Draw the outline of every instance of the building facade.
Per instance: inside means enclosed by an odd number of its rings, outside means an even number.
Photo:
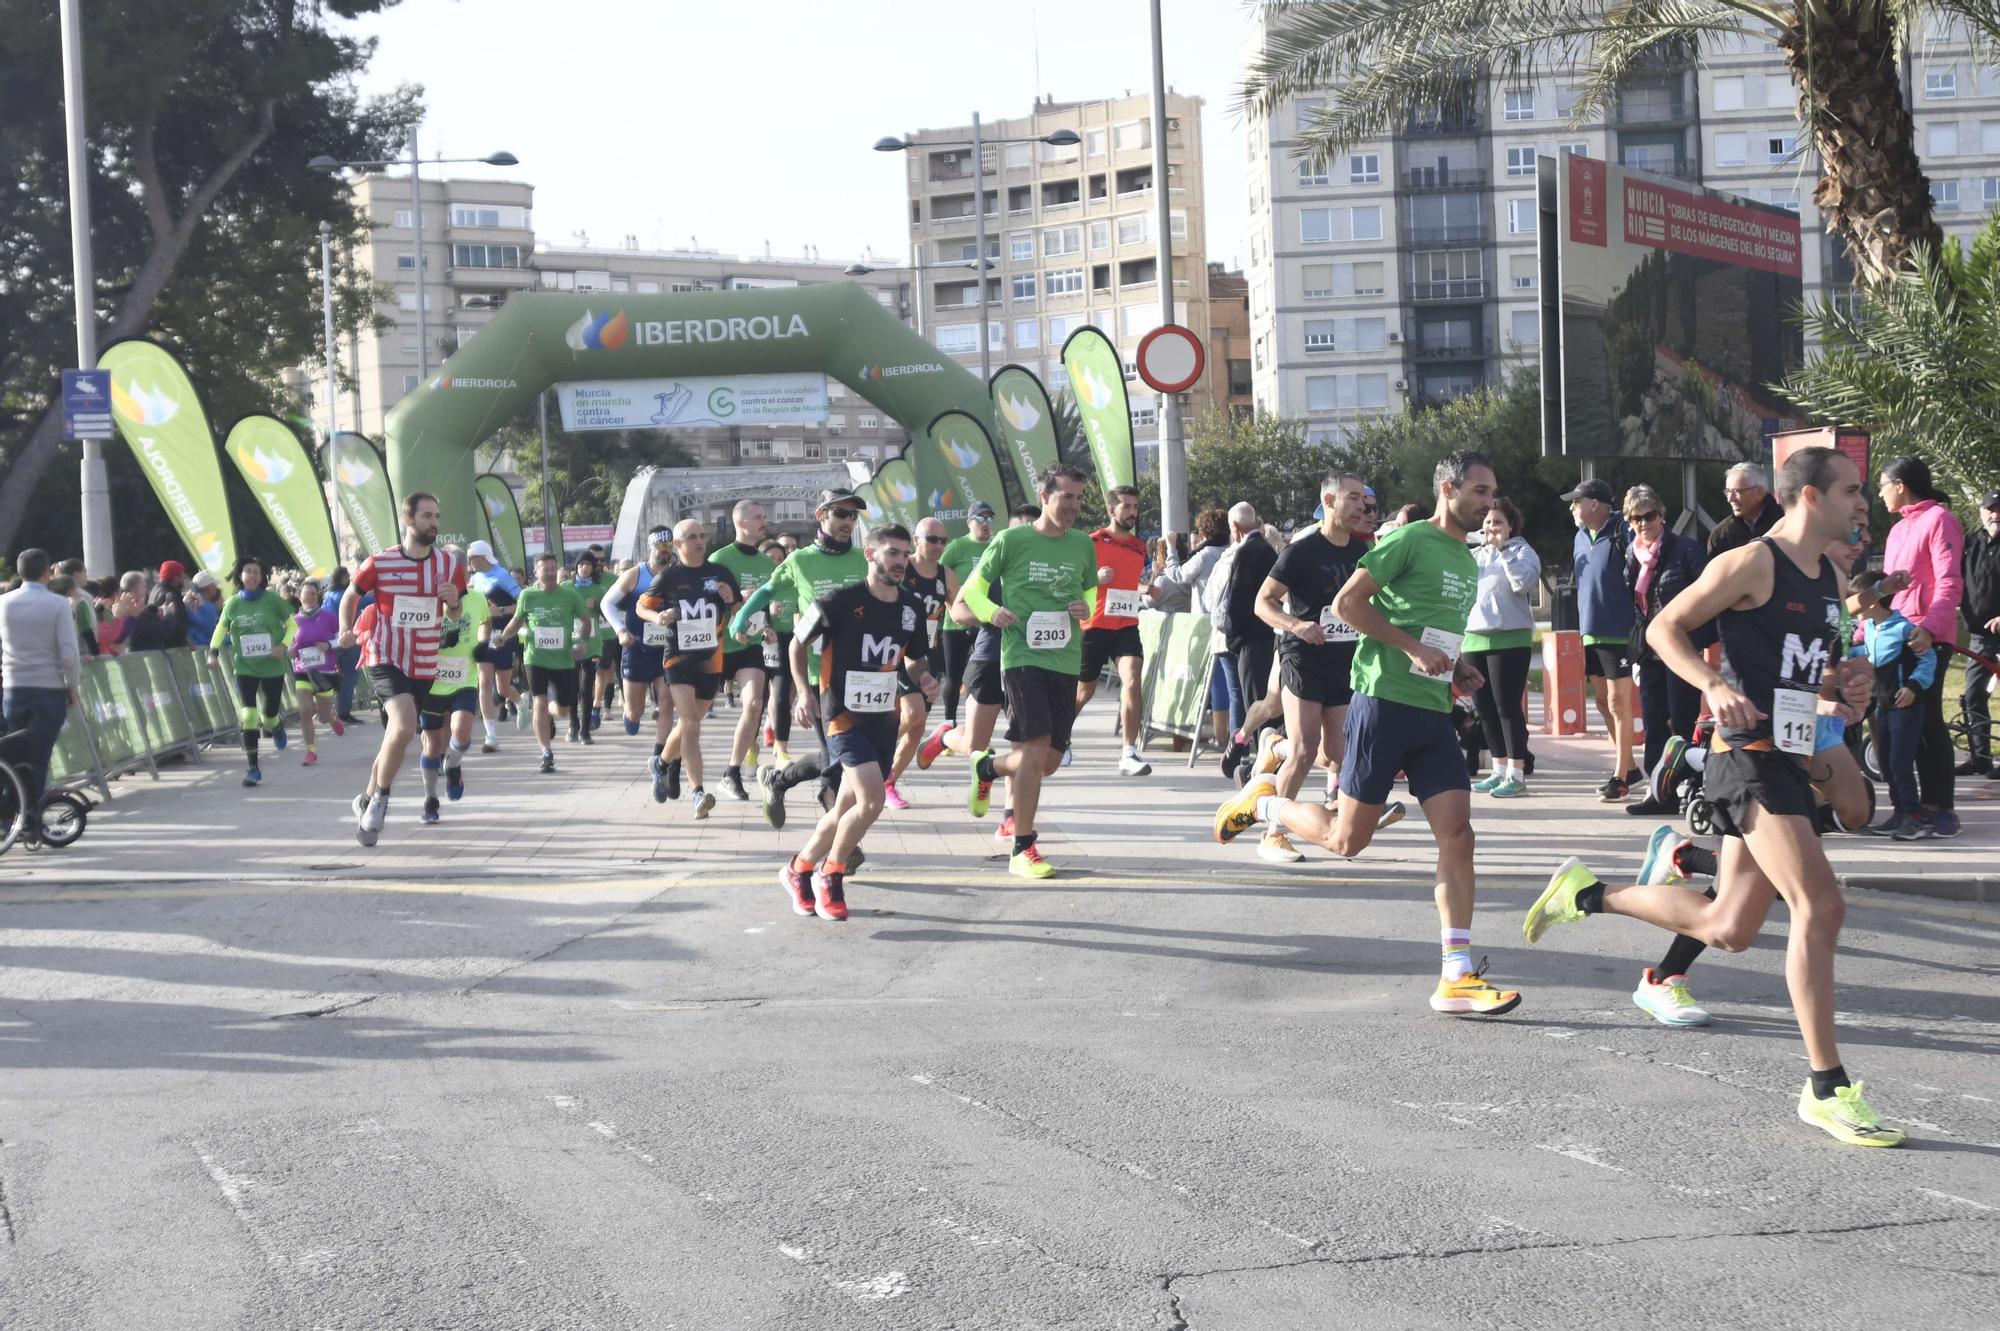
[[[1204,372],[1208,404],[1224,407],[1232,415],[1247,414],[1255,408],[1251,364],[1251,330],[1247,280],[1241,271],[1226,270],[1220,262],[1210,262],[1208,267],[1211,331],[1207,346],[1210,354]]]

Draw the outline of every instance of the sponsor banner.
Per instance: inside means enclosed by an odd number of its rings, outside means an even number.
[[[1046,390],[1036,375],[1019,365],[1008,365],[995,373],[990,385],[1001,442],[1023,502],[1037,497],[1040,473],[1060,461],[1053,409]],[[996,504],[996,513],[1004,514],[1007,506]]]
[[[1785,213],[1747,207],[1710,195],[1699,195],[1626,176],[1623,181],[1624,237],[1628,242],[1792,277],[1801,275],[1801,228],[1797,218]]]
[[[1571,210],[1570,237],[1574,242],[1602,247],[1609,241],[1606,220],[1608,206],[1605,162],[1571,153],[1565,155]]]
[[[114,343],[99,356],[99,367],[111,373],[110,398],[114,422],[168,513],[198,567],[221,579],[231,571],[236,557],[234,533],[226,502],[221,468],[210,426],[194,386],[177,360],[161,346],[140,338]]]
[[[1136,472],[1128,397],[1120,357],[1114,345],[1096,327],[1087,325],[1070,336],[1062,349],[1062,361],[1071,386],[1101,489],[1107,492],[1114,487],[1134,484]]]
[[[580,550],[591,544],[609,545],[615,535],[615,526],[611,524],[563,524],[561,528],[562,551]],[[539,554],[545,546],[546,526],[540,524],[523,529],[525,547],[530,554]]]
[[[527,550],[524,531],[515,495],[500,477],[489,474],[477,477],[475,491],[484,510],[490,539],[500,563],[509,570],[526,568]]]
[[[874,483],[882,504],[883,520],[911,528],[923,515],[919,487],[911,462],[905,456],[885,463],[878,471]]]
[[[946,488],[940,495],[928,496],[929,515],[944,521],[951,536],[966,534],[968,509],[975,500],[991,504],[996,514],[1007,510],[1006,491],[994,446],[985,426],[963,411],[948,411],[933,420],[919,446],[919,457],[934,457]]]
[[[829,413],[825,376],[818,373],[783,374],[568,382],[557,388],[564,428],[574,431],[824,423]]]
[[[234,464],[288,550],[292,565],[314,578],[325,578],[340,561],[323,490],[311,461],[291,427],[269,415],[251,415],[236,422],[225,443],[224,452]]]
[[[363,435],[345,432],[335,435],[326,453],[336,496],[364,558],[401,542],[401,530],[386,468],[372,444]]]

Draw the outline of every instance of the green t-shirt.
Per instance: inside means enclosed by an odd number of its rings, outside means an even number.
[[[561,584],[552,591],[543,591],[539,586],[524,588],[517,604],[524,624],[520,636],[525,646],[524,659],[527,665],[546,669],[574,668],[578,662],[573,650],[576,640],[576,622],[590,613],[583,593],[571,584]],[[549,630],[560,631],[559,645]]]
[[[987,545],[974,573],[988,585],[1001,584],[1006,608],[1019,618],[1001,633],[1001,660],[1003,669],[1034,667],[1072,676],[1080,674],[1082,623],[1069,617],[1068,605],[1084,599],[1095,588],[1097,563],[1091,538],[1073,530],[1056,537],[1045,536],[1030,524],[998,532]],[[1068,624],[1066,639],[1060,646],[1030,647],[1030,636],[1060,630],[1062,621]],[[1031,621],[1035,615],[1060,615],[1060,620]]]
[[[867,574],[867,560],[858,545],[841,554],[831,554],[810,545],[793,553],[776,568],[769,581],[772,592],[769,609],[774,621],[780,624],[795,620],[818,599],[837,589],[863,580]],[[816,687],[819,681],[819,658],[817,653],[808,653],[809,679]]]
[[[605,642],[615,637],[615,632],[599,613],[600,602],[615,579],[607,579],[600,575],[587,587],[577,586],[573,581],[569,584],[582,598],[587,606],[590,620],[594,627],[593,640],[599,647]]]
[[[969,580],[985,551],[987,543],[967,535],[954,538],[947,545],[939,561],[954,573],[961,587]],[[946,632],[972,632],[971,628],[958,624],[947,614],[942,622]]]
[[[480,628],[487,623],[491,613],[487,599],[480,591],[469,589],[461,593],[461,605],[457,622],[458,639],[452,647],[444,647],[441,640],[437,653],[438,671],[429,693],[435,697],[450,697],[478,685],[478,670],[472,656],[478,645]]]
[[[709,561],[728,570],[735,578],[739,594],[739,604],[772,578],[777,566],[765,555],[755,550],[745,551],[741,545],[733,541],[708,556]],[[727,644],[731,650],[741,649],[757,639],[729,634]]]
[[[220,646],[226,637],[230,668],[237,676],[261,678],[278,677],[290,674],[290,659],[287,645],[295,632],[292,607],[279,595],[266,589],[253,599],[239,592],[224,601],[211,647]],[[246,656],[246,645],[254,653]]]
[[[1476,561],[1466,543],[1427,521],[1406,523],[1376,543],[1358,563],[1382,588],[1371,602],[1392,624],[1420,640],[1428,627],[1462,638],[1476,598],[1478,577]],[[1407,653],[1364,636],[1356,651],[1351,673],[1352,688],[1380,699],[1442,712],[1451,710],[1449,675],[1436,677],[1415,674]]]

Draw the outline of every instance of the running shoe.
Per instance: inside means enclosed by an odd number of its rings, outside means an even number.
[[[1524,778],[1510,770],[1502,781],[1490,788],[1488,792],[1491,797],[1499,799],[1507,799],[1525,796],[1529,792]]]
[[[1213,825],[1215,841],[1226,844],[1257,823],[1256,805],[1259,798],[1276,794],[1275,784],[1268,775],[1257,775],[1244,788],[1219,806],[1214,816]]]
[[[388,805],[388,796],[378,793],[370,799],[359,825],[358,834],[362,845],[369,846],[375,845],[381,831],[385,825]]]
[[[1572,857],[1563,862],[1551,877],[1548,884],[1525,918],[1522,929],[1523,935],[1529,943],[1537,942],[1553,925],[1584,919],[1587,914],[1575,905],[1576,894],[1598,882],[1579,858]]]
[[[992,750],[988,748],[970,756],[971,773],[968,786],[967,807],[972,816],[979,819],[989,812],[992,782],[979,776],[983,763],[992,758]]]
[[[246,770],[241,783],[244,787],[255,787],[261,782],[261,770],[255,766],[251,766]]]
[[[665,761],[656,754],[649,762],[649,769],[652,780],[652,795],[656,803],[665,803],[667,798],[666,789],[667,774]]]
[[[1670,816],[1679,813],[1679,807],[1677,801],[1660,799],[1649,793],[1640,800],[1625,806],[1625,813],[1635,817],[1647,817]]]
[[[626,719],[623,723],[624,729],[628,737],[638,735],[640,728],[640,722],[632,719]]]
[[[1295,863],[1303,861],[1306,857],[1291,843],[1284,829],[1272,828],[1261,837],[1257,854],[1264,860],[1276,863]]]
[[[539,774],[554,774],[557,770],[554,756],[552,752],[546,750],[541,756],[539,767]]]
[[[449,766],[445,770],[446,793],[449,800],[455,802],[462,799],[466,787],[462,764]]]
[[[750,797],[744,785],[740,769],[733,767],[726,770],[723,782],[724,790],[735,800],[747,802]]]
[[[996,827],[994,835],[996,840],[1010,843],[1014,835],[1015,823],[1011,814],[1003,817]]]
[[[1038,845],[1031,843],[1027,848],[1013,854],[1009,861],[1009,873],[1014,876],[1037,880],[1050,878],[1056,873],[1055,867],[1042,857]]]
[[[783,829],[786,819],[784,793],[776,784],[778,769],[774,767],[759,767],[757,775],[761,796],[762,812],[768,826],[774,829]],[[661,798],[659,793],[660,788],[656,785],[656,799]]]
[[[1073,759],[1073,748],[1066,748],[1063,753],[1061,758],[1060,767],[1065,768],[1071,766]]]
[[[1384,809],[1377,823],[1377,831],[1385,829],[1403,820],[1407,813],[1406,805],[1401,801],[1391,801]]]
[[[1689,748],[1688,739],[1676,734],[1668,739],[1659,761],[1654,767],[1648,783],[1652,799],[1663,804],[1678,806],[1678,787],[1689,771],[1687,756]]]
[[[588,746],[594,746],[594,730],[590,729],[586,729],[581,732],[580,738],[583,745]]]
[[[1623,801],[1629,795],[1629,784],[1616,776],[1608,779],[1597,789],[1601,802],[1610,803]]]
[[[272,733],[273,744],[277,750],[282,751],[288,747],[289,740],[285,728],[281,722]]]
[[[312,766],[317,765],[318,760],[318,756],[314,750],[308,749],[300,762],[302,766]]]
[[[567,731],[567,742],[571,744],[575,744],[579,743],[579,730],[573,723]]]
[[[1918,814],[1898,814],[1887,823],[1876,829],[1877,834],[1889,837],[1894,840],[1908,842],[1927,838],[1933,834],[1932,826]]]
[[[1152,771],[1151,765],[1135,753],[1122,754],[1117,771],[1121,776],[1134,777],[1150,775]]]
[[[1662,1024],[1679,1027],[1706,1025],[1712,1020],[1710,1014],[1693,1000],[1684,976],[1670,976],[1656,983],[1653,968],[1646,968],[1633,996],[1635,1004]]]
[[[1961,820],[1952,810],[1939,810],[1934,816],[1926,820],[1930,828],[1930,835],[1939,839],[1950,839],[1959,836],[1962,830]]]
[[[526,731],[529,727],[531,720],[531,710],[517,705],[513,708],[514,718],[518,730]]]
[[[1486,963],[1482,957],[1481,967],[1457,979],[1440,978],[1437,987],[1429,1001],[1432,1009],[1440,1013],[1489,1016],[1509,1013],[1520,1005],[1521,995],[1516,991],[1503,991],[1482,978]]]
[[[594,730],[602,727],[602,714],[601,709],[593,707],[589,713],[589,728]]]
[[[1287,760],[1289,749],[1288,741],[1284,733],[1275,729],[1266,729],[1259,737],[1253,772],[1258,775],[1275,774]]]
[[[793,760],[786,746],[782,744],[773,744],[774,758],[775,764],[779,766],[788,766]]]
[[[439,801],[435,796],[426,797],[418,820],[420,824],[430,825],[440,822]]]
[[[1810,1078],[1803,1088],[1798,1106],[1798,1115],[1802,1121],[1820,1128],[1845,1144],[1869,1147],[1894,1147],[1904,1144],[1907,1135],[1900,1129],[1883,1125],[1879,1116],[1863,1098],[1861,1081],[1837,1089],[1832,1097],[1823,1100],[1815,1097]]]
[[[844,898],[844,874],[835,873],[815,872],[811,881],[814,903],[814,914],[824,920],[838,922],[848,919],[848,910]]]
[[[679,760],[665,762],[664,785],[667,800],[678,801],[681,795],[682,766]]]
[[[1642,861],[1637,881],[1642,884],[1653,885],[1684,881],[1674,861],[1675,854],[1688,840],[1680,836],[1673,826],[1663,824],[1655,829],[1649,839],[1646,853]]]
[[[802,916],[811,916],[816,912],[811,875],[797,871],[788,860],[779,875],[781,884],[786,889],[795,913]]]
[[[1475,793],[1489,793],[1506,780],[1510,773],[1496,770],[1493,774],[1483,779],[1472,783],[1471,790]]]
[[[1220,769],[1225,778],[1240,784],[1238,776],[1241,767],[1249,752],[1249,747],[1246,741],[1232,734],[1222,753],[1220,761]]]
[[[946,741],[954,725],[951,721],[945,721],[940,723],[920,746],[915,759],[920,770],[928,770],[933,764],[946,750]]]
[[[350,803],[353,818],[358,822],[364,817],[369,800],[369,795],[365,793],[356,796]]]
[[[888,808],[894,810],[906,810],[912,806],[901,794],[894,779],[885,783],[885,803]]]
[[[332,730],[336,737],[341,737],[345,735],[346,724],[345,720],[336,716],[330,724]]]
[[[697,820],[705,820],[716,805],[717,801],[715,796],[704,789],[696,788],[694,792],[693,817]]]
[[[489,738],[482,741],[481,748],[482,754],[492,754],[499,751],[499,744],[494,740]]]

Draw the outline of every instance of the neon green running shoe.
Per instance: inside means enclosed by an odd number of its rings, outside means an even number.
[[[1522,930],[1527,942],[1536,943],[1552,925],[1584,919],[1586,914],[1575,905],[1576,895],[1583,889],[1597,885],[1598,881],[1579,858],[1572,857],[1563,862],[1554,873],[1544,891],[1528,912]]]
[[[993,756],[989,748],[971,755],[967,805],[971,815],[981,819],[989,812],[992,781],[980,777],[981,765]]]
[[[1904,1144],[1907,1136],[1901,1129],[1885,1126],[1876,1112],[1863,1099],[1861,1082],[1838,1088],[1833,1096],[1823,1100],[1815,1097],[1810,1078],[1802,1090],[1797,1116],[1803,1121],[1820,1128],[1845,1144],[1867,1147],[1894,1147]]]

